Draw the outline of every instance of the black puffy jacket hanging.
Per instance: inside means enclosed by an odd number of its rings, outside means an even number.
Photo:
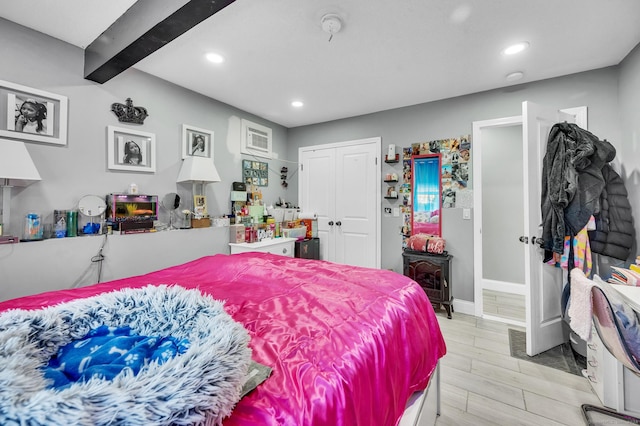
[[[605,186],[600,197],[600,211],[595,215],[596,221],[596,230],[588,232],[592,252],[623,260],[627,260],[630,256],[635,237],[631,207],[628,197],[628,193],[621,178],[608,163],[602,168],[602,173],[605,180]]]

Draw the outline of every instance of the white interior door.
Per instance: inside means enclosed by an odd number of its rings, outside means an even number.
[[[522,107],[523,115],[473,123],[474,151],[474,185],[476,193],[474,200],[474,251],[480,256],[474,260],[474,294],[476,315],[486,317],[483,312],[483,293],[486,288],[524,296],[525,312],[525,324],[527,332],[527,354],[532,356],[562,343],[564,339],[561,312],[561,296],[564,279],[561,270],[543,263],[543,251],[535,241],[541,234],[541,179],[542,165],[550,129],[555,123],[563,121],[575,122],[586,129],[586,107],[561,111],[555,108],[539,106],[525,101]],[[486,155],[499,155],[489,149],[485,150],[484,145],[490,145],[489,139],[495,129],[506,127],[522,128],[522,137],[513,140],[522,142],[522,190],[525,197],[511,197],[505,204],[505,210],[524,216],[498,219],[498,213],[493,213],[492,220],[504,223],[508,220],[519,228],[520,232],[505,226],[491,227],[491,220],[483,220],[487,209],[482,202],[491,202],[491,191],[495,189],[495,183],[489,182],[486,172],[483,180],[483,166],[496,167],[497,163],[483,157]],[[505,258],[507,252],[523,256],[523,262],[511,262]],[[524,275],[518,274],[511,267],[515,264],[523,265]],[[497,261],[503,262],[504,268],[496,268],[496,257],[503,257]],[[502,251],[491,247],[491,242],[502,245]],[[520,243],[520,248],[509,248],[516,240]],[[508,203],[523,203],[511,209]],[[502,161],[521,161],[504,157]],[[498,233],[511,235],[492,235]]]
[[[339,143],[300,148],[299,157],[301,165],[299,176],[299,202],[303,211],[314,212],[318,215],[318,235],[320,239],[321,259],[359,266],[379,268],[381,255],[380,240],[380,202],[381,180],[379,156],[381,145],[380,137]]]
[[[527,193],[525,200],[525,234],[529,239],[529,244],[525,246],[525,275],[527,279],[525,299],[527,308],[526,319],[527,334],[526,339],[527,354],[532,356],[563,343],[564,337],[562,321],[561,302],[562,289],[565,282],[561,269],[543,263],[544,251],[534,240],[542,236],[541,197],[542,166],[551,127],[558,122],[576,122],[575,116],[561,111],[555,108],[538,105],[530,102],[523,102],[523,132],[525,172],[524,176]]]
[[[318,149],[301,150],[299,154],[300,163],[299,180],[299,201],[303,211],[316,213],[318,218],[318,237],[320,241],[320,260],[335,261],[335,249],[331,247],[334,243],[333,237],[334,229],[329,223],[335,221],[335,195],[334,191],[335,183],[335,148],[320,148]]]
[[[341,263],[374,268],[379,266],[377,251],[377,234],[380,199],[380,166],[377,161],[378,154],[380,150],[375,143],[367,143],[336,148],[336,182],[338,187],[336,191],[335,238],[336,260]]]

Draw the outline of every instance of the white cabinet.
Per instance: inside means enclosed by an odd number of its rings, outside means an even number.
[[[294,246],[296,239],[294,238],[276,238],[253,243],[229,243],[230,249],[230,253],[233,254],[248,252],[259,252],[275,254],[290,257],[294,257]]]
[[[587,344],[587,370],[588,378],[596,394],[604,405],[620,412],[635,416],[640,415],[640,400],[637,396],[640,392],[640,378],[627,369],[609,352],[600,339],[594,326],[591,339]]]

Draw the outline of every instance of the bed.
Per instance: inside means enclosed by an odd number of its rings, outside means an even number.
[[[447,351],[434,311],[423,290],[412,280],[395,272],[348,266],[322,261],[290,258],[264,253],[243,253],[232,255],[213,255],[148,274],[80,288],[50,292],[7,301],[0,303],[0,313],[15,309],[30,311],[124,289],[137,289],[149,286],[176,286],[193,289],[224,302],[224,310],[249,333],[251,359],[272,369],[271,375],[237,403],[230,416],[224,419],[224,425],[398,425],[410,399],[428,387],[430,380],[437,372],[438,361]],[[430,390],[439,391],[435,385]]]

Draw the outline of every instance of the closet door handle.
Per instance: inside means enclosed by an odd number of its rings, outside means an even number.
[[[341,221],[337,221],[336,224],[337,226],[341,226],[342,225]]]
[[[519,239],[519,241],[524,243],[527,244],[528,242],[528,237],[524,236],[520,236]]]
[[[328,224],[329,226],[333,226],[334,224],[334,222],[333,221],[329,221]]]

